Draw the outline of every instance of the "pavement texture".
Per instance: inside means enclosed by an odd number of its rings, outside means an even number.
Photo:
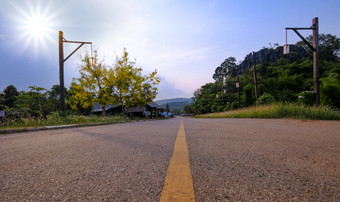
[[[6,135],[0,136],[0,201],[158,201],[161,193],[167,169],[172,153],[180,122],[179,118],[165,121],[153,121],[80,128],[52,130]]]
[[[112,125],[86,127],[18,133],[0,136],[0,201],[159,201],[164,185],[169,164],[174,151],[174,146],[180,126],[181,118],[166,120],[118,124]],[[340,121],[311,121],[256,119],[200,119],[182,118],[188,150],[195,197],[196,201],[340,201]]]
[[[278,120],[254,119],[184,119],[195,192],[197,201],[340,201],[340,122],[322,121]]]

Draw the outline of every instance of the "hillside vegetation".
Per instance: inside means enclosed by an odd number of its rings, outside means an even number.
[[[230,111],[238,108],[238,92],[236,86],[237,77],[239,77],[240,103],[240,108],[245,108],[260,105],[274,103],[290,103],[298,105],[312,106],[315,102],[315,95],[313,92],[313,68],[312,53],[310,49],[301,42],[299,42],[293,46],[289,55],[282,55],[282,46],[275,45],[247,55],[244,61],[237,65],[235,57],[228,57],[221,65],[217,67],[213,76],[215,82],[205,84],[195,91],[193,97],[193,103],[185,108],[186,113],[199,114],[203,114]],[[328,34],[321,34],[319,39],[320,41],[319,65],[320,71],[320,94],[321,104],[337,110],[340,108],[340,61],[339,57],[340,47],[340,39],[335,36]],[[256,99],[252,65],[256,65],[256,72],[258,87],[258,99]],[[311,36],[306,39],[311,41]]]

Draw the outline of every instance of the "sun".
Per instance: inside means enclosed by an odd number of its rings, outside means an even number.
[[[12,19],[14,23],[13,27],[14,27],[16,31],[17,43],[22,46],[22,51],[30,49],[40,54],[43,50],[46,53],[50,48],[52,44],[56,41],[55,36],[57,32],[56,29],[57,25],[56,19],[58,19],[60,10],[55,7],[50,1],[38,1],[40,0],[34,2],[30,1],[26,1],[22,5],[14,2],[12,5],[15,12],[9,14]]]
[[[24,30],[26,30],[26,34],[32,39],[37,39],[42,40],[47,37],[51,30],[51,24],[46,17],[39,15],[32,15],[27,18],[24,23]]]

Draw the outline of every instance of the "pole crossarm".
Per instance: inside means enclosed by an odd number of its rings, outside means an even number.
[[[64,38],[63,37],[63,42],[66,43],[80,43],[80,44],[71,54],[66,57],[63,61],[64,62],[69,58],[79,49],[85,44],[92,44],[92,42],[88,42],[74,41],[69,41]]]
[[[310,48],[314,51],[315,51],[315,49],[301,34],[296,30],[314,30],[315,28],[314,24],[313,26],[312,26],[309,28],[305,28],[299,27],[301,28],[296,28],[288,27],[284,29],[289,30],[293,30],[308,46]]]

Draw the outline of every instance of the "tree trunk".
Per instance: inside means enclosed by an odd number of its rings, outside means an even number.
[[[105,106],[103,107],[102,105],[102,112],[103,110],[102,116],[105,116],[106,115]]]

